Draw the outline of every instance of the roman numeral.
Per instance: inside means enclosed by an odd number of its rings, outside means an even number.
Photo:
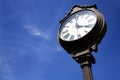
[[[92,19],[88,20],[88,22],[90,22],[94,20],[95,19]]]
[[[87,19],[90,15],[87,15],[86,18]]]
[[[88,33],[88,31],[84,30],[85,33]]]
[[[76,35],[78,36],[76,37],[81,38],[81,35],[79,34]]]
[[[71,21],[68,22],[73,23],[72,19]]]
[[[64,34],[68,32],[68,30],[66,30],[61,33]]]
[[[68,33],[62,37],[66,38],[64,39],[66,39],[71,35]]]
[[[71,35],[70,40],[73,40],[74,39],[74,35]]]

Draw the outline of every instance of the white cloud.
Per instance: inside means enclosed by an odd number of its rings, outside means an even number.
[[[45,32],[41,30],[35,26],[31,25],[28,25],[23,27],[26,28],[29,32],[30,33],[35,36],[38,36],[44,39],[49,40],[50,39],[49,35]]]

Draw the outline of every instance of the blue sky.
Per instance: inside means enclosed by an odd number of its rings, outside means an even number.
[[[90,4],[97,4],[98,8],[103,14],[105,17],[108,27],[107,33],[106,34],[102,42],[99,46],[99,48],[98,53],[93,53],[96,59],[96,64],[92,66],[94,78],[96,80],[119,80],[120,78],[120,61],[119,63],[120,55],[120,46],[119,48],[120,42],[120,38],[119,36],[120,32],[119,21],[120,15],[119,17],[120,11],[120,2],[117,0],[63,0],[11,0],[0,0],[0,37],[1,35],[0,42],[0,80],[83,80],[82,70],[81,69],[79,65],[59,46],[57,39],[57,35],[59,26],[59,22],[69,11],[75,4],[83,5],[86,4],[92,5]]]

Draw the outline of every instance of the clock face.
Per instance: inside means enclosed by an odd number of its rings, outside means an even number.
[[[91,11],[87,10],[86,12],[86,10],[82,10],[82,11],[77,12],[73,14],[68,18],[64,21],[60,28],[59,33],[59,35],[62,40],[69,41],[73,41],[79,39],[83,37],[91,31],[94,27],[96,23],[97,19],[97,17],[95,13]]]

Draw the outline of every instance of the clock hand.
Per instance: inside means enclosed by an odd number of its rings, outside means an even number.
[[[94,26],[86,25],[83,27],[92,28]]]
[[[83,26],[86,27],[91,27],[89,26]]]
[[[78,15],[75,16],[76,23],[76,27],[79,28],[80,26],[78,24]]]

